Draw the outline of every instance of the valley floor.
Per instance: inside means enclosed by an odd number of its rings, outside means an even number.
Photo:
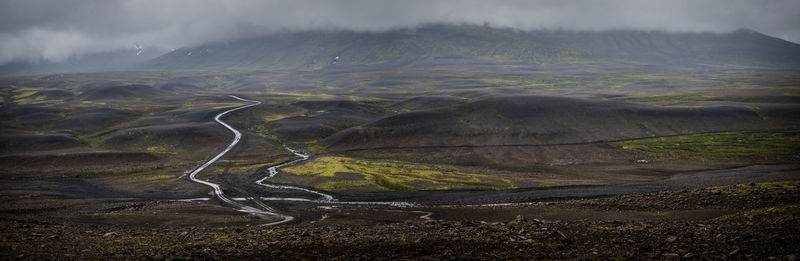
[[[252,216],[238,215],[225,207],[209,208],[205,202],[164,202],[127,205],[107,211],[119,217],[108,223],[41,215],[33,216],[5,207],[0,216],[0,259],[222,259],[341,259],[354,260],[397,259],[492,259],[606,259],[610,260],[675,259],[796,260],[800,254],[796,246],[800,243],[800,181],[755,183],[667,192],[631,194],[605,198],[574,200],[523,205],[483,207],[445,207],[411,208],[326,206],[322,220],[293,225],[270,227],[256,226],[265,221]],[[204,223],[157,223],[166,215]],[[211,222],[215,216],[235,216],[240,223]]]

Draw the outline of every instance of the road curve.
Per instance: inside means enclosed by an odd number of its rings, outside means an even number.
[[[213,188],[215,194],[220,200],[229,205],[237,208],[241,211],[256,214],[272,216],[282,218],[282,220],[264,225],[276,225],[292,221],[294,217],[278,213],[263,204],[264,210],[244,205],[234,201],[226,196],[225,195],[219,184],[214,183],[196,178],[196,175],[212,164],[216,162],[238,144],[241,139],[242,135],[240,132],[221,120],[220,118],[225,115],[234,111],[240,110],[261,104],[260,101],[247,100],[236,96],[231,95],[232,98],[246,102],[251,102],[251,104],[242,106],[227,110],[215,116],[214,120],[234,133],[234,140],[221,152],[190,173],[189,175],[189,179],[194,182],[208,186]]]

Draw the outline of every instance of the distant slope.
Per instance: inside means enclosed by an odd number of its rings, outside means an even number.
[[[622,30],[599,32],[584,32],[554,31],[533,33],[544,37],[565,44],[571,47],[588,50],[605,58],[623,61],[633,61],[642,63],[676,65],[689,65],[704,64],[782,67],[796,68],[800,67],[800,45],[777,38],[771,37],[748,29],[741,29],[730,33],[674,33],[639,31],[628,31]]]
[[[795,117],[800,111],[798,107],[763,108],[758,112],[750,109],[738,107],[684,108],[660,108],[621,102],[593,101],[569,98],[538,96],[496,97],[441,109],[405,113],[381,119],[371,123],[339,132],[323,140],[322,144],[334,150],[391,147],[507,145],[550,145],[608,141],[647,137],[721,131],[795,128],[800,127]]]
[[[661,65],[691,66],[706,64],[800,68],[800,45],[747,30],[721,34],[713,33],[674,33],[643,31],[613,31],[591,32],[552,30],[527,32],[514,30],[465,25],[429,25],[413,29],[400,29],[383,32],[319,31],[288,33],[181,49],[161,56],[142,65],[143,69],[315,69],[331,66],[350,65],[410,65],[422,63],[526,63],[539,64],[594,61],[613,62],[631,62]]]
[[[632,63],[674,66],[718,65],[755,66],[800,69],[800,45],[750,30],[740,30],[728,33],[672,33],[652,31],[615,30],[599,32],[559,30],[522,31],[471,25],[453,25],[433,24],[410,29],[398,29],[381,32],[337,31],[312,31],[281,33],[267,36],[233,40],[221,43],[200,43],[195,47],[188,47],[169,52],[146,48],[142,54],[133,49],[74,57],[62,62],[26,63],[22,62],[0,65],[0,75],[131,70],[246,69],[314,70],[328,67],[353,65],[410,66],[424,64],[503,64],[522,63],[540,65],[558,63],[578,64],[588,62]]]
[[[140,50],[134,49],[128,49],[116,51],[95,53],[77,57],[72,57],[64,61],[56,62],[49,61],[29,62],[16,62],[0,65],[0,75],[22,75],[45,74],[61,73],[82,72],[96,72],[119,71],[130,70],[136,65],[157,57],[168,51],[151,48],[144,48]]]
[[[344,65],[371,65],[375,64],[396,65],[403,65],[417,62],[444,59],[483,59],[493,61],[521,61],[542,62],[565,61],[586,58],[589,54],[584,51],[553,42],[548,39],[535,37],[529,33],[475,26],[455,26],[434,25],[411,29],[401,29],[384,32],[320,31],[289,33],[182,49],[162,56],[147,63],[145,68],[168,69],[261,68],[315,69],[327,66]]]

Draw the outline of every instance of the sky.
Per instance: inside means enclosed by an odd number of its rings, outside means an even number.
[[[800,44],[800,0],[524,0],[406,0],[207,0],[0,0],[0,65],[15,61],[58,61],[91,53],[134,48],[134,44],[166,50],[243,37],[276,32],[317,29],[377,31],[430,23],[466,23],[515,28],[523,30],[552,29],[596,30],[628,29],[679,32],[725,32],[743,28],[751,29]]]

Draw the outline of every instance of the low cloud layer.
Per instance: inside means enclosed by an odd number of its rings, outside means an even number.
[[[135,0],[125,1],[103,0],[28,0],[22,1],[0,0],[0,64],[16,61],[62,60],[89,53],[133,48],[134,44],[141,44],[146,47],[168,49],[251,35],[290,30],[323,29],[381,30],[438,22],[483,24],[527,30],[559,28],[581,30],[635,29],[692,32],[706,31],[721,32],[747,28],[795,42],[800,42],[800,1],[792,0],[759,1],[755,0],[665,0],[661,1],[617,0],[600,1],[586,0],[565,1],[555,0],[523,1],[439,0],[352,0],[332,1],[216,0]]]

